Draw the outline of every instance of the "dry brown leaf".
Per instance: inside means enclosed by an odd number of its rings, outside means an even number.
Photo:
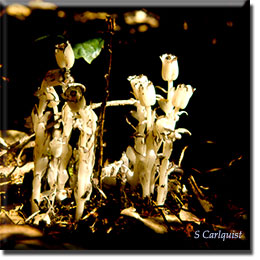
[[[181,209],[179,213],[179,218],[180,216],[181,221],[193,222],[197,224],[200,224],[201,222],[199,218],[192,213],[188,211],[186,211],[182,209]]]
[[[1,211],[0,214],[0,225],[7,224],[13,224],[10,218],[9,219],[4,211]]]
[[[169,215],[165,215],[165,217],[167,221],[167,222],[172,223],[177,223],[182,224],[182,223],[179,218],[175,215],[171,215],[173,214]],[[153,219],[155,219],[162,222],[163,221],[164,221],[163,217],[161,215],[160,217],[156,217]]]
[[[23,224],[25,223],[24,218],[23,218],[20,216],[18,211],[14,209],[7,211],[4,212],[7,217],[12,221],[12,223],[17,225],[19,224]]]
[[[21,235],[31,237],[40,237],[43,235],[42,232],[35,228],[31,227],[27,225],[19,225],[8,224],[4,225],[1,225],[0,232],[0,240],[6,239],[7,238],[13,235]]]
[[[21,131],[15,130],[4,130],[6,131],[1,130],[0,133],[0,138],[1,136],[4,140],[6,144],[11,145],[24,138],[28,136],[27,134]]]
[[[24,175],[29,172],[33,170],[34,168],[34,162],[29,162],[27,163],[21,167],[17,167],[12,174],[11,179],[11,184],[21,184],[23,183]]]
[[[121,211],[121,214],[124,215],[135,218],[135,219],[139,220],[146,226],[151,229],[155,232],[159,234],[163,234],[168,232],[168,229],[166,225],[164,223],[163,225],[160,218],[159,222],[156,218],[143,218],[137,213],[135,208],[131,207],[129,208],[127,208]]]

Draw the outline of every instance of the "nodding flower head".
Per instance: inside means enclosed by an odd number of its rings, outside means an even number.
[[[132,87],[135,98],[140,101],[141,105],[146,107],[154,105],[156,101],[156,95],[154,86],[152,82],[148,80],[147,76],[143,75],[138,75],[140,76],[132,76],[128,77],[128,81],[129,80]]]
[[[128,79],[130,82],[131,86],[133,90],[133,93],[136,99],[139,100],[139,85],[141,84],[146,85],[149,81],[147,77],[148,76],[146,76],[142,74],[138,76],[134,75],[135,76],[129,76]]]
[[[82,84],[76,83],[74,85],[67,88],[65,92],[60,95],[67,101],[67,102],[72,111],[75,112],[79,111],[79,110],[84,108],[86,104],[86,101],[83,95],[84,90],[85,92],[85,88]]]
[[[75,59],[74,53],[70,43],[67,41],[66,43],[62,43],[55,46],[55,55],[57,63],[60,68],[64,68],[69,69],[73,66]]]
[[[179,84],[176,89],[174,93],[174,95],[172,101],[173,106],[175,106],[175,108],[184,109],[185,109],[192,95],[195,90],[190,85],[180,84]]]
[[[60,95],[67,101],[74,102],[78,102],[83,96],[84,91],[85,93],[85,86],[79,83],[73,83],[73,85],[68,87],[65,92]]]
[[[162,62],[162,77],[164,81],[172,81],[176,80],[179,74],[179,69],[178,64],[177,57],[171,54],[163,54],[160,58]]]

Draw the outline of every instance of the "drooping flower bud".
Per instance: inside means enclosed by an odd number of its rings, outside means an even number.
[[[79,110],[84,108],[86,104],[86,101],[83,95],[83,93],[85,90],[85,86],[81,84],[77,83],[76,83],[72,86],[67,88],[67,89],[65,92],[61,94],[62,98],[66,100],[67,102],[67,103],[72,111],[73,112],[78,112]]]
[[[60,68],[64,68],[69,69],[73,66],[75,59],[74,53],[70,43],[67,41],[66,43],[62,43],[55,46],[55,55],[57,63]]]
[[[145,106],[146,107],[154,105],[156,101],[156,95],[154,86],[152,82],[150,81],[145,85],[140,84],[139,89],[139,98],[141,105]]]
[[[185,109],[194,91],[194,90],[190,85],[180,84],[177,86],[177,90],[176,88],[172,101],[173,106],[175,106],[175,108],[184,109]]]
[[[177,79],[179,73],[179,69],[178,64],[177,57],[171,54],[163,54],[160,58],[162,62],[162,77],[164,81],[173,81]]]
[[[176,122],[165,117],[160,117],[156,122],[156,129],[158,133],[158,134],[162,134],[166,135],[174,131],[175,127],[175,124]]]
[[[138,75],[140,76],[132,76],[128,77],[128,81],[129,80],[133,90],[135,98],[140,101],[140,103],[141,105],[146,107],[154,105],[156,101],[156,95],[154,86],[152,82],[148,80],[147,76],[143,75]]]
[[[138,76],[134,75],[135,76],[129,76],[128,79],[130,82],[131,86],[133,90],[133,93],[136,99],[139,100],[139,85],[142,84],[146,85],[149,82],[147,76],[146,76],[142,74]]]

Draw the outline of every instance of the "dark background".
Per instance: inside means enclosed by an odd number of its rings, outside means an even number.
[[[73,44],[97,37],[103,37],[106,26],[104,21],[92,21],[85,23],[75,22],[73,18],[74,14],[86,11],[104,11],[118,15],[117,22],[122,29],[113,36],[113,55],[110,92],[109,100],[126,99],[132,97],[130,93],[131,89],[127,76],[145,74],[154,84],[166,88],[168,84],[161,79],[161,62],[159,56],[165,53],[173,53],[178,57],[180,74],[175,84],[183,83],[192,85],[196,89],[186,109],[190,116],[182,115],[176,127],[185,127],[192,132],[192,137],[185,137],[174,144],[173,158],[177,161],[183,146],[189,145],[184,158],[183,167],[203,170],[226,167],[231,160],[242,156],[242,160],[232,170],[231,174],[226,171],[220,179],[212,173],[212,182],[225,194],[249,206],[250,176],[250,58],[250,9],[248,1],[243,7],[207,8],[170,7],[156,8],[143,7],[149,12],[156,14],[160,19],[160,28],[150,28],[147,32],[130,34],[132,26],[124,24],[123,13],[141,8],[92,8],[82,7],[58,8],[66,12],[66,18],[58,18],[57,11],[34,10],[31,15],[22,21],[2,13],[2,42],[7,43],[1,53],[8,58],[2,62],[1,74],[9,79],[1,83],[2,129],[14,129],[29,132],[24,126],[24,117],[29,116],[34,105],[37,101],[33,94],[39,86],[46,72],[57,67],[54,55],[54,45],[60,41],[57,35],[62,35]],[[130,119],[130,107],[107,108],[104,139],[107,144],[105,151],[105,159],[118,160],[121,154],[132,141],[133,130],[125,121],[126,116]],[[105,84],[104,75],[108,68],[108,55],[104,49],[98,58],[90,65],[82,59],[76,61],[71,71],[76,81],[86,85],[86,98],[88,102],[98,102],[102,101]],[[34,40],[46,35],[51,36],[41,41]],[[183,25],[186,20],[189,30],[184,30]]]

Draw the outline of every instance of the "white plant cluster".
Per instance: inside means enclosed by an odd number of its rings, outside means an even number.
[[[157,205],[163,205],[166,199],[168,190],[168,174],[173,171],[170,166],[170,157],[172,153],[173,146],[173,142],[181,138],[181,134],[186,133],[191,134],[187,129],[181,128],[175,129],[176,123],[179,119],[179,115],[183,113],[180,109],[185,109],[194,91],[190,85],[180,84],[174,89],[173,83],[177,78],[179,73],[179,69],[176,55],[165,54],[160,57],[162,62],[162,76],[163,80],[168,82],[167,98],[160,95],[156,95],[154,84],[144,75],[132,76],[128,77],[136,100],[136,111],[132,111],[132,115],[138,122],[136,129],[134,147],[129,146],[126,151],[126,155],[129,161],[128,166],[130,170],[133,174],[127,174],[128,181],[133,189],[139,184],[141,184],[143,197],[149,197],[155,193],[156,184],[158,184],[157,193]],[[156,110],[151,108],[158,100],[159,107],[163,110],[164,115],[157,117]]]
[[[84,96],[85,86],[79,83],[75,83],[69,72],[74,63],[75,59],[71,44],[67,42],[56,46],[55,55],[59,69],[52,70],[47,73],[40,87],[36,93],[39,102],[32,111],[32,118],[35,135],[34,162],[34,172],[32,196],[31,202],[33,215],[40,212],[40,205],[43,200],[47,201],[48,209],[41,218],[49,224],[50,220],[50,213],[54,213],[54,203],[65,199],[68,195],[65,186],[69,179],[68,168],[69,162],[73,158],[73,178],[70,184],[74,191],[76,206],[75,221],[80,220],[84,210],[85,202],[90,199],[93,187],[92,180],[95,161],[95,140],[97,125],[97,117],[93,109],[101,105],[97,104],[86,105]],[[177,79],[179,72],[177,58],[170,54],[165,54],[160,57],[162,62],[162,79],[168,82],[167,97],[156,94],[154,85],[145,75],[131,76],[128,79],[131,85],[135,99],[108,102],[107,106],[133,105],[137,108],[131,115],[138,121],[134,138],[134,147],[128,146],[125,152],[120,160],[103,168],[101,178],[107,185],[115,185],[117,176],[120,171],[133,190],[140,184],[142,188],[142,197],[149,197],[157,192],[157,205],[163,205],[166,199],[168,190],[168,176],[172,171],[172,164],[170,160],[174,141],[181,138],[181,134],[190,132],[183,128],[174,129],[181,113],[180,109],[185,109],[194,91],[190,85],[180,84],[175,88],[172,83]],[[79,137],[76,147],[71,147],[70,140],[74,129],[79,129]],[[66,101],[59,112],[60,99],[55,89],[58,85],[62,87],[62,98]],[[165,115],[158,116],[154,107],[157,102]],[[46,175],[49,189],[44,191],[43,179]]]
[[[76,172],[76,180],[74,183],[74,195],[76,202],[76,222],[80,219],[83,213],[85,201],[90,199],[92,191],[92,185],[91,181],[95,159],[94,146],[97,117],[94,111],[87,105],[83,94],[85,87],[81,84],[75,83],[69,72],[74,63],[75,58],[73,51],[69,42],[56,45],[55,55],[59,69],[49,71],[46,75],[42,83],[40,89],[35,93],[39,100],[39,104],[32,110],[32,118],[35,135],[34,162],[34,173],[32,197],[32,213],[39,212],[39,206],[42,200],[47,200],[48,206],[48,210],[44,215],[43,219],[48,221],[50,212],[53,212],[53,207],[55,200],[63,201],[67,196],[65,185],[70,177],[67,170],[70,159],[73,156],[76,162],[74,167]],[[73,149],[69,143],[73,129],[78,129],[80,133],[77,147]],[[60,112],[57,106],[60,102],[59,96],[55,90],[55,86],[62,86],[62,96],[65,102]],[[49,190],[43,190],[42,179],[45,174],[47,177]],[[54,114],[54,121],[53,125],[49,126],[48,121]],[[47,110],[47,107],[51,108],[53,112]],[[65,77],[63,72],[61,71],[65,71]]]

